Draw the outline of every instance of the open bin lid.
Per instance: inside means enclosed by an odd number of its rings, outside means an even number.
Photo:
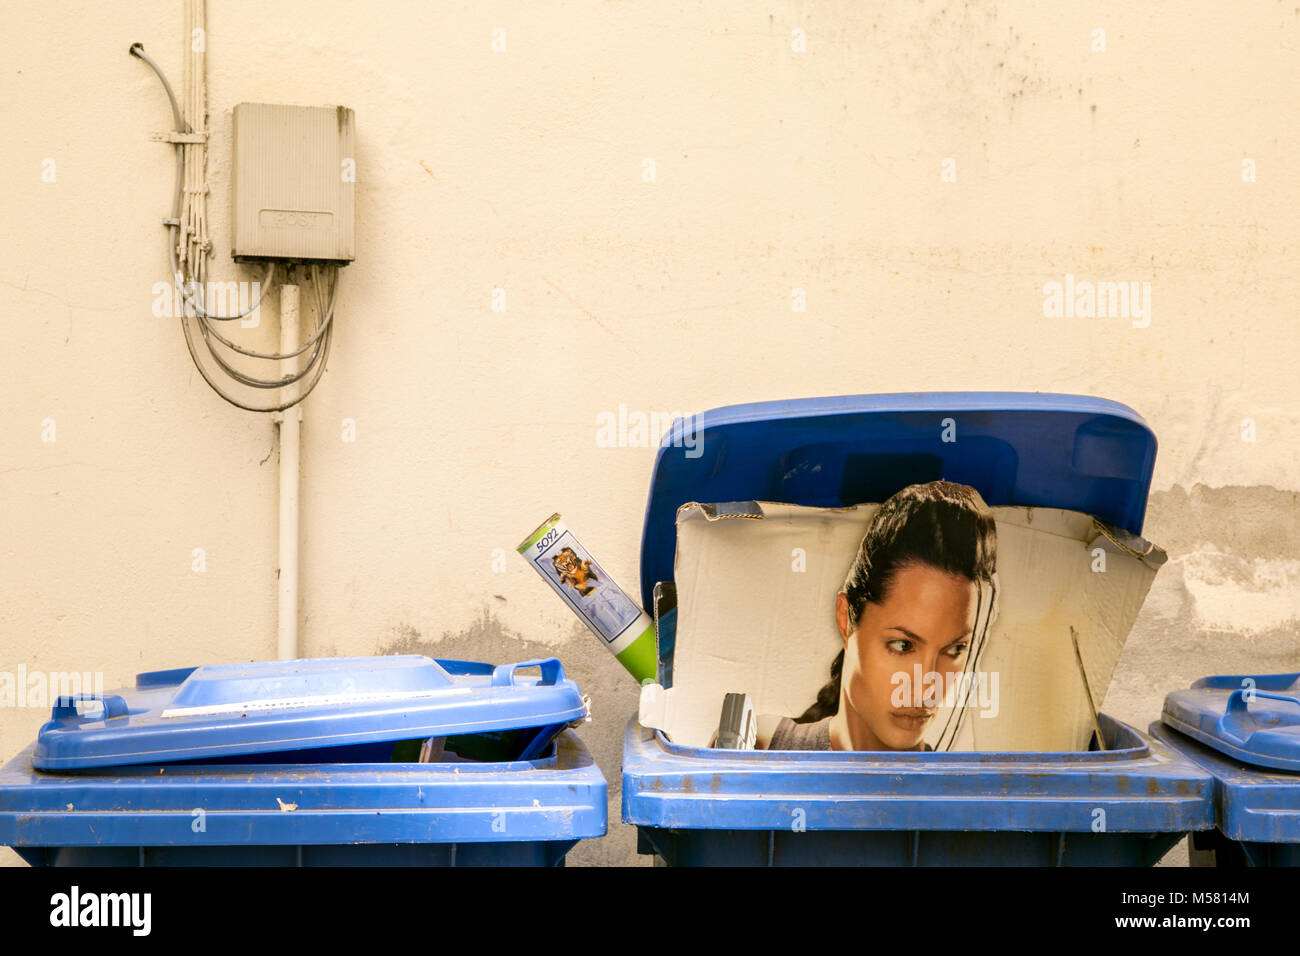
[[[1049,393],[953,392],[865,395],[767,402],[724,407],[677,421],[661,442],[653,471],[642,536],[641,579],[643,607],[652,607],[654,584],[673,580],[677,508],[688,502],[762,501],[820,507],[838,507],[881,502],[908,485],[943,479],[975,487],[989,506],[1037,506],[1087,513],[1140,536],[1157,449],[1155,435],[1140,416],[1125,405],[1095,397]]]
[[[40,770],[63,770],[290,751],[364,743],[562,725],[586,716],[587,707],[576,684],[565,677],[561,663],[554,658],[497,666],[407,655],[224,664],[138,674],[135,688],[110,693],[67,695],[56,700],[51,719],[38,732],[32,764]],[[536,666],[541,677],[519,673]]]
[[[1266,675],[1235,675],[1207,677],[1194,682],[1188,690],[1172,692],[1166,696],[1162,717],[1164,724],[1240,761],[1262,767],[1300,772],[1300,673]]]

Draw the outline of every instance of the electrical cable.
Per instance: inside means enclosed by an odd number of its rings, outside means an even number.
[[[333,320],[332,304],[330,312],[323,322],[318,322],[318,328],[310,339],[295,351],[286,353],[262,353],[242,347],[222,336],[215,328],[204,323],[211,335],[223,345],[241,354],[260,359],[282,361],[296,357],[311,348],[323,334],[325,329]],[[334,267],[334,275],[333,290],[337,289],[337,267]],[[334,290],[330,292],[329,302],[333,303]],[[313,271],[317,268],[313,263]]]
[[[194,364],[209,387],[230,404],[242,410],[267,413],[284,411],[305,399],[314,389],[322,377],[326,367],[332,341],[332,325],[326,327],[324,336],[317,352],[304,370],[296,376],[289,377],[281,384],[292,384],[311,372],[315,368],[315,373],[301,395],[290,401],[271,406],[261,407],[250,405],[231,396],[217,384],[199,359],[194,347],[193,336],[188,318],[182,314],[181,323],[188,351]],[[319,315],[326,309],[320,298],[318,283],[316,294]],[[175,246],[168,245],[173,267],[177,264]],[[222,367],[228,367],[210,348],[210,352]],[[332,315],[333,304],[332,300],[329,308]]]
[[[258,407],[246,404],[232,397],[216,384],[210,374],[200,361],[195,350],[190,324],[182,316],[182,326],[188,351],[194,364],[208,385],[222,398],[230,404],[242,410],[254,412],[280,412],[292,407],[307,397],[320,381],[327,364],[332,337],[332,326],[326,333],[323,345],[323,354],[316,364],[316,374],[301,395],[291,401],[268,407]],[[174,246],[171,255],[175,256]]]
[[[211,355],[221,368],[232,378],[250,387],[265,389],[278,388],[295,383],[311,373],[319,359],[323,343],[319,344],[305,368],[295,374],[287,375],[278,379],[268,380],[251,377],[228,364],[213,347],[211,342],[208,338],[209,332],[216,333],[200,320],[200,328]],[[317,341],[328,328],[328,324],[333,314],[334,300],[332,295],[329,301],[328,314],[323,322],[320,317],[321,299],[319,289],[319,279],[313,266],[313,285],[318,305],[317,333],[312,337],[312,342]],[[292,355],[301,354],[305,347]]]
[[[186,289],[193,286],[203,300],[202,283],[185,283],[183,265],[178,262],[176,235],[172,230],[179,230],[185,165],[183,143],[176,142],[175,146],[177,160],[172,214],[164,223],[168,229],[169,262],[177,292],[183,300],[180,319],[188,351],[195,366],[211,389],[232,406],[251,412],[280,412],[300,403],[313,391],[323,375],[332,343],[334,306],[338,282],[337,266],[332,266],[333,276],[327,306],[322,298],[317,265],[312,265],[312,281],[317,307],[317,330],[301,348],[289,353],[263,353],[243,348],[225,339],[208,321],[229,321],[245,317],[257,309],[269,288],[274,274],[274,262],[268,261],[258,299],[245,311],[232,316],[208,313],[202,302],[195,302]],[[314,371],[314,375],[302,393],[291,401],[268,407],[256,407],[236,399],[220,388],[200,360],[196,351],[185,305],[193,309],[210,355],[231,378],[252,388],[279,388],[296,383]],[[257,379],[238,371],[224,361],[214,347],[209,335],[236,352],[262,360],[284,361],[298,356],[315,346],[305,368],[298,373],[275,380]],[[171,106],[175,130],[181,133],[191,133],[192,129],[183,117],[171,86],[160,68],[145,52],[143,45],[137,42],[131,45],[129,53],[145,62],[159,78]]]
[[[202,296],[202,283],[184,283],[182,270],[173,261],[173,276],[186,304],[190,305],[200,317],[221,321],[230,321],[246,317],[258,308],[270,286],[274,270],[274,262],[268,261],[258,300],[244,312],[228,316],[209,314],[185,292],[187,285],[194,284]],[[173,89],[158,65],[146,53],[142,44],[136,42],[129,49],[129,53],[145,62],[155,73],[161,81],[172,109],[175,129],[181,133],[193,133],[192,127],[182,116]],[[178,173],[175,184],[173,210],[167,226],[180,229],[181,198],[183,191],[184,165],[183,144],[175,143],[178,161]]]
[[[190,298],[185,298],[186,304],[190,305],[198,316],[206,320],[225,321],[231,321],[244,318],[256,311],[260,305],[270,287],[274,271],[274,262],[269,260],[260,287],[258,298],[246,311],[233,315],[218,315],[207,313],[204,307]],[[187,285],[192,286],[202,300],[204,294],[202,281],[192,280]],[[179,286],[183,278],[182,272],[178,271],[174,277]],[[182,144],[177,144],[179,150]]]

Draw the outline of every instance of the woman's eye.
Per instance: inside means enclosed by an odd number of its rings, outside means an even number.
[[[959,658],[966,652],[968,645],[964,643],[951,646],[945,650],[945,653],[952,658]]]
[[[902,654],[910,652],[913,646],[911,641],[903,639],[895,639],[887,642],[887,647],[895,653]]]

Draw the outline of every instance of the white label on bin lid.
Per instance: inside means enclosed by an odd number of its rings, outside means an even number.
[[[171,718],[205,716],[308,707],[342,707],[394,701],[426,699],[468,695],[473,692],[474,688],[464,687],[460,688],[440,688],[435,690],[336,694],[287,698],[254,700],[250,701],[165,709],[160,714],[160,718]]]

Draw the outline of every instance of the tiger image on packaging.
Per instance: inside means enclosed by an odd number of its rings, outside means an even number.
[[[553,557],[552,562],[561,582],[571,587],[584,597],[592,593],[599,578],[589,559],[580,559],[572,548],[565,547]]]

